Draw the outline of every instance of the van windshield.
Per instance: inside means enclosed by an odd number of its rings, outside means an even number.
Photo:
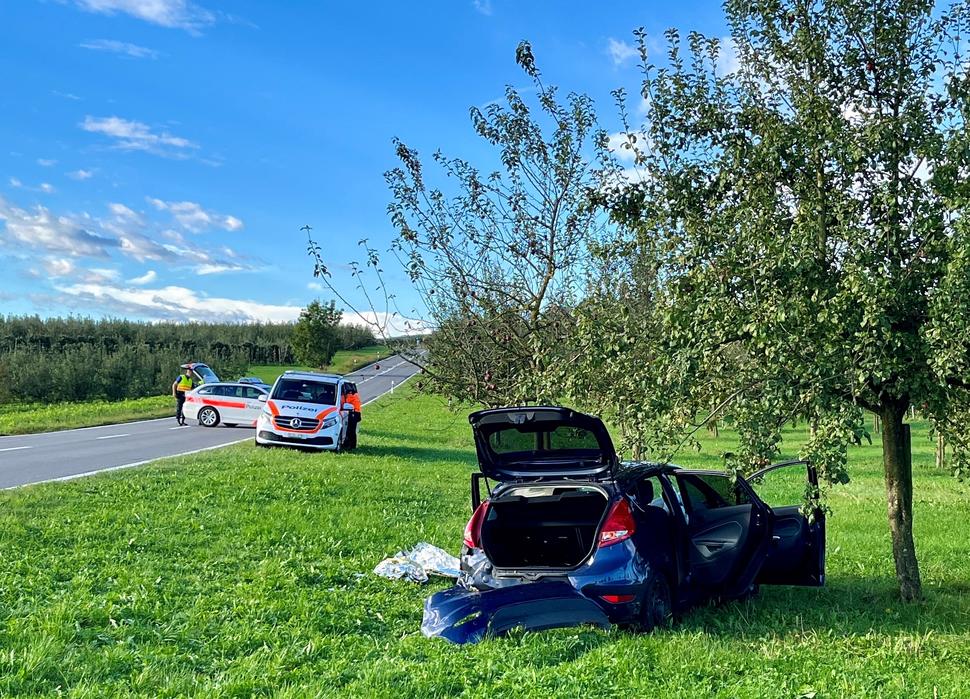
[[[337,389],[336,384],[323,382],[284,378],[279,380],[273,392],[272,398],[286,401],[308,403],[332,406],[336,405]]]

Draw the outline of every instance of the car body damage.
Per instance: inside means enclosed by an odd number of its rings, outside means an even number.
[[[822,511],[803,514],[803,493],[817,487],[817,475],[809,463],[800,460],[776,464],[745,479],[733,480],[724,472],[681,469],[670,464],[618,462],[607,432],[600,419],[555,406],[481,411],[470,416],[481,472],[472,476],[472,517],[466,528],[460,557],[462,573],[456,586],[431,596],[426,602],[422,633],[457,643],[473,642],[517,628],[536,630],[566,626],[619,624],[644,630],[670,625],[675,613],[710,599],[736,599],[752,594],[761,584],[824,585],[825,521]],[[490,486],[486,498],[481,499],[481,481]]]

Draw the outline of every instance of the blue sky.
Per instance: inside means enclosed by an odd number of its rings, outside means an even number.
[[[394,236],[385,213],[389,195],[381,174],[395,164],[391,139],[396,136],[428,156],[436,148],[474,161],[489,154],[470,127],[468,109],[500,97],[506,84],[527,85],[513,58],[518,41],[529,39],[546,80],[564,90],[586,92],[596,99],[602,127],[617,129],[609,90],[622,86],[636,94],[639,83],[631,31],[642,25],[659,46],[668,26],[720,36],[727,34],[719,3],[706,2],[524,2],[509,0],[458,0],[416,3],[331,3],[289,0],[221,3],[203,0],[17,0],[0,5],[0,73],[5,77],[0,110],[0,313],[199,320],[282,320],[295,318],[308,300],[329,295],[314,288],[302,225],[311,224],[341,287],[356,302],[354,283],[340,265],[361,257],[357,241],[366,237],[383,250]],[[420,318],[421,310],[405,279],[388,260],[387,272],[403,312]]]

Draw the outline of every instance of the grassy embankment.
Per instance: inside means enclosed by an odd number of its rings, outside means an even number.
[[[137,420],[165,417],[174,415],[174,400],[168,395],[124,400],[115,402],[101,401],[87,401],[74,403],[40,404],[0,404],[0,435],[25,434],[54,430],[122,423]],[[374,346],[355,350],[338,351],[327,370],[336,373],[346,373],[386,356],[389,350],[383,346]],[[288,366],[257,365],[250,367],[249,373],[271,383],[286,369],[306,369],[306,367]]]
[[[468,511],[468,475],[474,466],[474,452],[465,416],[450,414],[440,402],[405,390],[367,407],[360,450],[339,455],[256,449],[249,444],[167,461],[146,468],[0,494],[0,696],[418,696],[913,697],[970,697],[970,557],[967,542],[970,488],[933,469],[932,449],[922,425],[915,433],[916,531],[927,600],[906,606],[896,601],[878,446],[858,448],[851,453],[852,483],[833,492],[829,531],[828,585],[823,589],[767,588],[753,601],[695,610],[671,631],[644,636],[573,628],[497,639],[461,649],[419,635],[423,599],[446,582],[423,586],[379,578],[370,573],[380,558],[424,540],[456,552]],[[715,466],[731,435],[724,429],[720,441],[705,438],[703,453],[680,455],[683,464]],[[785,450],[794,454],[805,430],[789,430]]]

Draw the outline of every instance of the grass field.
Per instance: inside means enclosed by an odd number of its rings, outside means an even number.
[[[105,401],[88,401],[75,403],[43,404],[0,404],[0,435],[25,434],[54,430],[119,423],[174,415],[175,405],[172,396],[154,396],[113,402]]]
[[[576,629],[517,635],[462,648],[426,639],[418,633],[424,597],[446,583],[423,586],[375,577],[371,571],[380,558],[424,540],[456,552],[468,514],[468,476],[475,464],[466,417],[447,412],[439,401],[404,390],[366,408],[359,452],[337,455],[258,450],[247,444],[130,471],[0,493],[0,696],[149,697],[469,696],[856,697],[970,697],[970,487],[932,469],[931,446],[922,429],[916,435],[916,532],[927,600],[907,607],[896,602],[877,447],[852,451],[853,483],[834,492],[829,523],[828,586],[821,589],[767,588],[753,601],[700,609],[685,616],[672,631],[648,635]],[[716,451],[728,445],[726,429],[719,444],[708,441],[702,454],[683,454],[683,464],[717,465]],[[788,432],[791,452],[803,432]]]

